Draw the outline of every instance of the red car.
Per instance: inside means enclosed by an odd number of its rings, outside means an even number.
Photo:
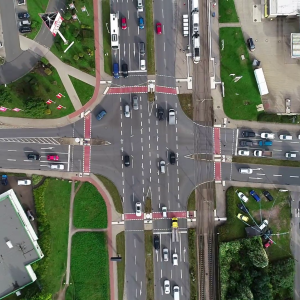
[[[126,18],[122,18],[121,21],[121,25],[123,30],[125,30],[127,27],[127,23]]]
[[[47,155],[47,160],[50,161],[58,161],[59,160],[59,156],[57,155]]]
[[[271,240],[268,241],[268,242],[264,244],[264,247],[267,248],[271,246],[274,242]]]
[[[156,26],[156,32],[158,35],[162,34],[162,27],[161,23],[157,23]]]

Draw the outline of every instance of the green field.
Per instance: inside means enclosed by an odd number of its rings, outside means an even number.
[[[188,117],[192,120],[193,120],[193,103],[192,94],[178,94],[178,98],[182,109],[187,116]]]
[[[83,232],[75,234],[72,238],[71,272],[72,284],[68,289],[66,295],[66,300],[87,300],[110,299],[109,270],[109,260],[107,246],[107,238],[105,233]]]
[[[103,38],[103,45],[104,65],[104,72],[111,76],[112,74],[112,69],[111,40],[111,36],[110,31],[107,30],[107,24],[110,24],[110,1],[108,0],[102,0],[102,18]]]
[[[28,118],[45,119],[60,118],[74,112],[74,107],[55,68],[51,66],[52,74],[48,75],[45,73],[41,63],[38,63],[32,71],[20,79],[6,86],[2,85],[0,87],[0,106],[10,109],[4,112],[0,112],[0,116]],[[46,104],[47,99],[50,99],[57,103]],[[65,96],[59,99],[56,96],[59,93]],[[14,107],[22,110],[18,112],[13,111]],[[57,109],[57,105],[61,105],[66,108]]]
[[[220,236],[219,237],[222,242],[230,241],[246,237],[245,229],[246,225],[236,217],[238,213],[246,214],[237,207],[237,204],[241,202],[235,192],[237,189],[245,194],[250,199],[245,205],[258,224],[261,224],[261,219],[265,218],[269,220],[269,226],[273,232],[272,239],[275,243],[266,250],[270,260],[271,261],[284,258],[291,256],[289,244],[290,242],[290,237],[289,233],[290,229],[290,221],[291,215],[289,201],[289,193],[284,192],[280,192],[277,190],[268,190],[274,198],[274,201],[268,201],[262,194],[262,190],[257,188],[255,190],[262,200],[258,203],[249,195],[249,191],[253,188],[240,188],[230,187],[226,193],[226,201],[227,221],[224,225],[219,227]],[[248,225],[254,225],[254,222],[249,217]],[[288,233],[276,236],[277,233]],[[261,208],[262,218],[260,215],[260,206]]]
[[[239,22],[239,19],[236,11],[235,6],[234,0],[221,0],[223,1],[219,1],[218,6],[219,4],[219,22],[222,23],[230,23]]]
[[[122,258],[122,260],[121,261],[117,263],[118,283],[118,300],[123,300],[124,290],[125,267],[125,233],[124,231],[117,234],[116,239],[117,254],[121,256]]]
[[[154,75],[155,73],[155,58],[154,37],[154,32],[153,11],[153,2],[151,1],[146,1],[144,2],[145,8],[144,6],[145,14],[145,22],[146,38],[146,48],[147,61],[146,59],[147,67],[147,74],[150,75]]]
[[[188,199],[187,208],[188,211],[195,211],[196,209],[195,191],[196,190],[193,190]]]
[[[232,162],[241,163],[253,164],[264,165],[274,165],[279,166],[296,167],[300,167],[300,163],[299,161],[285,160],[274,159],[270,158],[258,157],[250,157],[234,156],[232,160]]]
[[[146,273],[147,291],[147,295],[146,300],[153,300],[154,298],[154,280],[153,261],[153,236],[152,231],[145,230],[147,231],[143,232],[145,233],[145,252],[146,258],[145,256]]]
[[[107,178],[101,175],[96,175],[102,182],[108,191],[112,198],[115,208],[118,213],[123,214],[123,207],[120,194],[119,193],[116,187],[113,183],[112,181],[111,181]]]
[[[225,88],[225,96],[223,99],[223,103],[224,111],[228,117],[233,119],[250,120],[257,120],[258,113],[257,110],[256,105],[261,104],[261,99],[256,82],[252,65],[243,35],[240,27],[235,28],[220,28],[220,42],[221,64],[221,78]],[[239,81],[235,82],[234,81],[235,76],[243,76]],[[241,55],[244,55],[245,59],[241,60]],[[222,42],[224,42],[224,48],[222,51]],[[230,76],[230,74],[235,74],[234,76]]]
[[[77,11],[69,9],[63,15],[64,21],[59,29],[62,34],[69,43],[68,45],[64,45],[63,41],[59,35],[56,36],[55,41],[51,49],[52,52],[64,62],[72,66],[92,75],[95,75],[95,59],[94,26],[94,21],[93,0],[77,0],[74,3]],[[65,54],[64,51],[74,40],[74,43]],[[89,14],[88,16],[86,12],[82,12],[81,8],[85,6]],[[71,16],[76,14],[79,20],[73,20]]]
[[[44,13],[46,12],[49,0],[27,0],[27,4],[28,12],[30,15],[31,24],[32,32],[25,35],[27,37],[31,39],[34,39],[39,31],[41,27],[42,23],[42,20],[38,13]]]
[[[74,201],[74,210],[73,223],[75,227],[80,228],[107,228],[107,210],[105,202],[103,198],[99,193],[96,187],[90,183],[84,182],[76,194]]]
[[[94,93],[95,87],[84,82],[78,79],[71,76],[69,76],[71,81],[80,100],[82,105],[85,105],[92,97]]]

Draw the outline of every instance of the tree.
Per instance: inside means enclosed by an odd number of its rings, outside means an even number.
[[[68,21],[72,18],[72,15],[70,11],[71,10],[67,10],[63,17],[64,19]]]
[[[84,55],[83,53],[79,53],[78,55],[81,59],[82,57],[83,59]]]
[[[254,249],[250,251],[248,251],[248,255],[250,260],[253,264],[255,266],[260,268],[264,268],[267,266],[269,262],[268,257],[264,249]]]
[[[50,300],[52,299],[52,295],[50,294],[42,294],[44,293],[36,295],[30,300]]]
[[[41,118],[43,117],[47,108],[47,104],[40,98],[30,98],[23,100],[23,103],[25,108],[25,112],[29,115],[34,117]]]
[[[76,62],[77,61],[79,60],[79,56],[78,55],[74,55],[73,58]]]

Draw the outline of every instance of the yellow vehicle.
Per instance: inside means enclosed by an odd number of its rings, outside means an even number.
[[[173,219],[172,217],[172,242],[178,242],[179,238],[178,237],[178,218],[174,217]]]
[[[248,222],[249,218],[248,217],[243,215],[244,214],[239,213],[237,216],[239,219],[245,222]]]

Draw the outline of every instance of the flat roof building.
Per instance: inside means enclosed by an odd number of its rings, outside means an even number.
[[[294,17],[299,16],[300,6],[300,0],[265,0],[265,16],[270,18],[274,18],[278,16]]]
[[[14,293],[35,281],[36,280],[36,276],[31,266],[31,264],[39,260],[44,256],[37,242],[38,238],[35,232],[13,190],[12,189],[0,195],[0,299],[1,299],[12,293]]]

